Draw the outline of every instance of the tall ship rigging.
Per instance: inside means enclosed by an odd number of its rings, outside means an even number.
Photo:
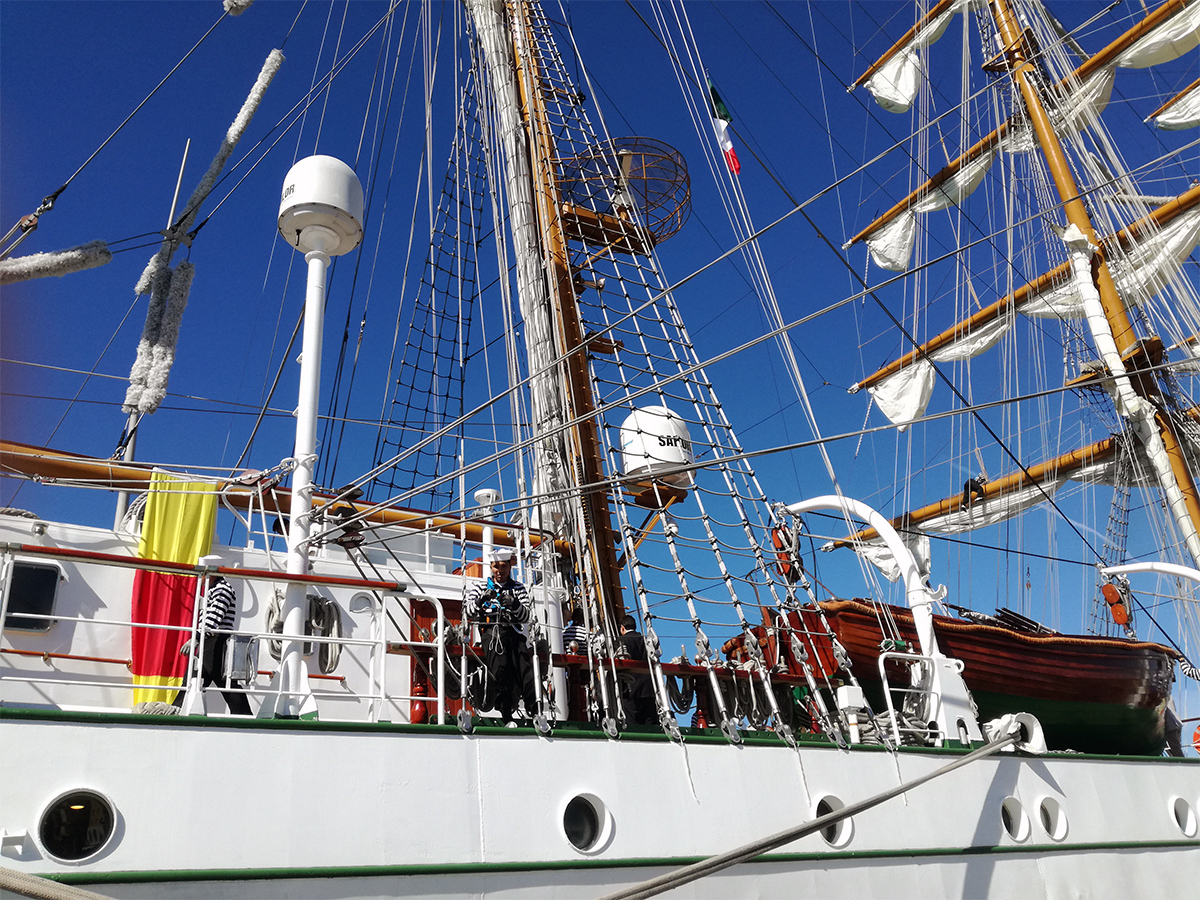
[[[1197,308],[1186,266],[1200,234],[1195,188],[1149,197],[1100,127],[1121,68],[1168,65],[1196,49],[1200,4],[1173,2],[1104,29],[1104,49],[1082,55],[1094,20],[1064,26],[1038,3],[943,1],[874,30],[901,34],[862,75],[836,73],[915,125],[914,138],[870,138],[868,155],[800,199],[775,175],[789,205],[776,217],[751,194],[753,144],[741,143],[696,8],[684,3],[635,6],[636,24],[667,52],[659,90],[695,129],[685,155],[646,121],[617,132],[574,7],[473,0],[458,4],[334,4],[313,37],[304,5],[205,4],[217,24],[201,38],[256,51],[222,125],[219,151],[189,198],[177,190],[168,225],[131,254],[103,244],[35,255],[93,158],[14,226],[0,251],[6,310],[47,273],[79,285],[138,255],[134,307],[147,315],[110,447],[90,452],[6,436],[0,751],[23,776],[2,785],[4,888],[38,877],[114,896],[397,896],[646,896],[684,886],[698,896],[897,895],[1118,895],[1147,888],[1182,897],[1196,876],[1200,771],[1196,760],[1169,756],[1172,684],[1189,675],[1200,536],[1187,382]],[[215,229],[237,244],[254,239],[241,199],[263,169],[277,172],[263,220],[279,232],[269,284],[281,297],[262,402],[241,449],[212,466],[164,461],[209,445],[166,406],[186,370],[216,386],[238,330],[260,316],[238,259],[207,250]],[[469,615],[471,593],[508,557],[529,595],[523,639],[535,683],[510,729],[492,691],[486,622]],[[740,343],[741,372],[685,322],[712,266],[730,259],[763,327]],[[819,423],[832,407],[812,376],[848,353],[812,347],[849,310],[858,321],[858,359],[835,403],[882,422],[830,439]],[[814,269],[836,262],[850,293],[776,291],[775,237],[807,217]],[[739,438],[740,418],[759,402],[768,347],[805,439],[775,438],[769,456]],[[925,81],[954,32],[987,85],[936,110],[944,82]],[[106,523],[23,511],[72,487],[117,502]],[[720,196],[731,237],[703,259],[677,250],[714,209]],[[225,292],[238,310],[188,360],[188,325]],[[757,10],[828,76],[831,58],[770,4]],[[859,190],[853,226],[813,219],[823,201]],[[234,590],[233,626],[205,614],[218,575]],[[1063,382],[1051,389],[1045,352],[1026,349],[1056,328]],[[348,84],[367,89],[355,128],[336,115]],[[912,188],[867,188],[905,158]],[[1129,536],[1130,513],[1161,513],[1156,531]],[[1056,565],[1075,541],[1091,554],[1064,578]],[[222,647],[224,684],[207,690],[210,647]],[[1006,357],[994,388],[974,371],[990,354]],[[772,458],[814,453],[783,483]],[[644,639],[645,660],[622,653],[629,621]],[[301,48],[318,59],[303,80],[286,74]],[[880,476],[873,495],[853,500],[862,466]],[[250,701],[252,717],[224,712],[231,691]],[[1110,498],[1103,514],[1073,484]],[[646,685],[651,706],[631,703],[631,684]],[[1181,115],[1187,92],[1153,115]],[[971,574],[981,545],[996,558]],[[1047,553],[1017,546],[1048,536]],[[1038,525],[1000,525],[1022,512]],[[563,640],[573,617],[585,637]]]

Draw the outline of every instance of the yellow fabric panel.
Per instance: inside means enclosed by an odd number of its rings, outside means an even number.
[[[142,676],[134,675],[133,680],[135,687],[133,701],[134,706],[141,702],[148,702],[159,701],[172,704],[183,684],[183,677],[159,676]]]
[[[216,483],[179,478],[166,472],[155,470],[152,476],[138,552],[139,557],[182,563],[194,564],[211,550],[216,518],[217,500]]]

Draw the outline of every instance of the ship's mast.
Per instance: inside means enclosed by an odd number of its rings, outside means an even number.
[[[1109,377],[1118,412],[1127,419],[1144,446],[1171,513],[1194,560],[1200,565],[1200,499],[1179,438],[1169,417],[1156,401],[1153,379],[1131,377],[1127,364],[1135,360],[1141,346],[1117,289],[1089,215],[1073,177],[1063,146],[1041,101],[1035,80],[1035,71],[1022,29],[1007,0],[991,0],[990,8],[1003,42],[1005,57],[1022,98],[1037,141],[1043,153],[1069,225],[1065,236],[1076,281],[1086,310],[1088,326]]]
[[[542,89],[537,43],[527,4],[518,0],[466,0],[484,52],[501,131],[499,138],[505,156],[510,220],[529,368],[533,427],[536,435],[534,472],[535,518],[539,527],[559,530],[584,548],[584,567],[602,608],[617,618],[624,614],[610,508],[581,323],[560,213],[562,202],[556,172],[556,153]]]

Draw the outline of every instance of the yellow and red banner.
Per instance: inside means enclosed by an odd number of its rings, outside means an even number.
[[[193,623],[197,576],[138,570],[135,576],[132,599],[132,670],[135,687],[133,702],[155,701],[172,702],[182,686],[188,659],[179,653],[181,647],[191,636],[189,631],[136,627],[136,623],[176,626],[190,629]],[[216,518],[216,483],[186,479],[157,470],[152,475],[138,551],[138,557],[195,565],[211,548]]]

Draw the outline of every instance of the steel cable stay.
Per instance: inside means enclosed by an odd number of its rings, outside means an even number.
[[[845,820],[970,764],[991,756],[1011,746],[1017,746],[1028,739],[1018,730],[1021,726],[1013,725],[1014,731],[997,738],[936,770],[861,801],[848,805],[796,827],[790,828],[722,854],[717,855],[627,888],[604,895],[598,900],[641,900],[652,897],[739,864],[752,861],[757,857],[804,837],[832,827]]]

